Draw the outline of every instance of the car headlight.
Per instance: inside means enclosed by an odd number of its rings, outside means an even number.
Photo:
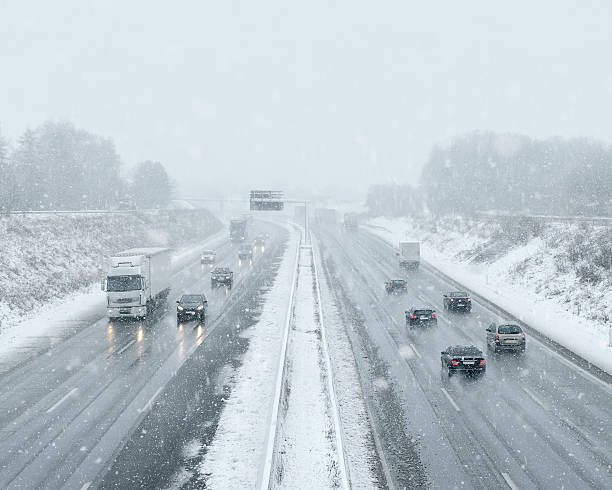
[[[203,309],[203,305],[199,305],[196,309],[197,311],[201,311]]]
[[[182,311],[185,309],[181,306],[179,304],[177,307],[177,310]]]
[[[226,279],[230,279],[230,276],[226,276]]]
[[[217,279],[217,276],[212,276],[212,279]]]

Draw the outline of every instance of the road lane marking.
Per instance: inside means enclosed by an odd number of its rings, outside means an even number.
[[[92,481],[88,482],[83,485],[80,490],[86,490],[91,486],[92,482],[90,482]]]
[[[548,408],[532,391],[525,387],[522,387],[522,390],[535,402],[539,405],[546,410],[548,410]]]
[[[142,409],[138,409],[139,413],[145,412],[151,408],[154,401],[159,394],[162,390],[162,387],[159,387],[157,391],[155,393],[149,400]]]
[[[71,396],[76,392],[78,391],[78,388],[74,388],[70,391],[63,397],[51,407],[46,411],[46,413],[50,413],[52,412]]]
[[[504,479],[509,487],[513,490],[518,490],[518,488],[507,473],[503,472],[501,474]]]
[[[137,341],[134,339],[132,340],[118,351],[117,354],[118,355],[122,354],[125,350],[126,350]]]
[[[415,354],[418,358],[422,358],[421,354],[419,352],[414,344],[409,344],[411,348]]]
[[[441,390],[447,398],[457,412],[460,412],[461,410],[450,395],[445,388],[441,387]]]

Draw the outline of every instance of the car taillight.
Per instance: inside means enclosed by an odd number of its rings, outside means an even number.
[[[526,341],[526,337],[525,333],[522,333],[522,341],[524,342]]]
[[[437,318],[435,314],[432,314],[431,317],[432,319],[436,319]]]
[[[403,288],[406,289],[407,289],[407,285],[403,285]]]
[[[450,300],[450,302],[454,302],[455,301],[452,297]]]
[[[450,363],[451,361],[451,365],[456,366],[460,365],[459,364],[459,362],[455,360],[451,360]]]
[[[485,361],[483,358],[480,362],[480,366],[484,366],[485,365]]]
[[[496,334],[495,336],[495,340],[498,341],[499,341],[500,337],[499,338],[499,334]]]
[[[471,299],[469,298],[467,298],[467,302],[471,302]]]
[[[413,316],[412,314],[411,319],[416,319],[417,318],[414,314]]]

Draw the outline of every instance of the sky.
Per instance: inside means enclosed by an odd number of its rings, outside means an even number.
[[[180,197],[257,188],[282,189],[293,195],[312,191],[352,195],[364,192],[371,183],[416,183],[433,145],[473,130],[521,133],[539,138],[584,136],[609,142],[612,107],[612,33],[612,1],[415,1],[312,0],[300,2],[259,0],[165,1],[0,0],[0,131],[14,142],[24,130],[48,119],[71,121],[78,127],[113,139],[126,167],[148,159],[162,161],[177,183]]]

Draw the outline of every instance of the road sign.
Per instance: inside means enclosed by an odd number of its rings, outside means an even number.
[[[284,200],[282,191],[258,190],[252,190],[250,193],[250,210],[254,211],[258,211],[262,210],[267,211],[279,211],[284,209]]]

